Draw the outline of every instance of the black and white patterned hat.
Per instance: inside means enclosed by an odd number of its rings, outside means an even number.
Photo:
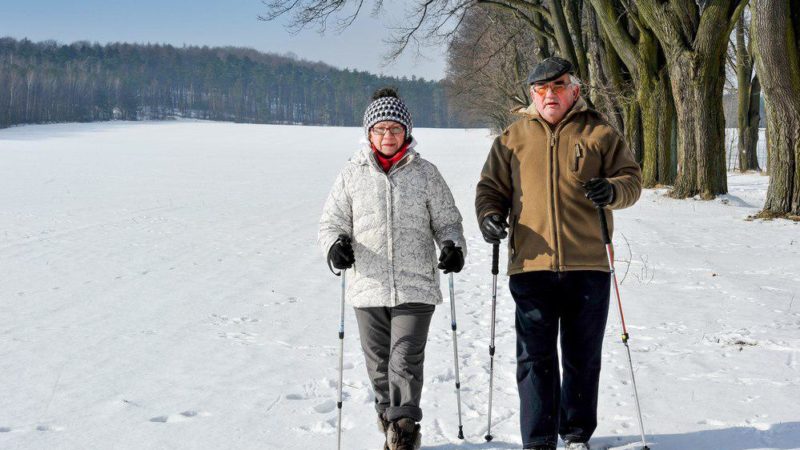
[[[375,124],[384,121],[393,121],[402,124],[405,128],[405,140],[409,139],[412,132],[412,119],[411,115],[403,101],[399,98],[395,90],[390,88],[377,90],[373,96],[373,101],[366,109],[363,120],[365,134],[369,137],[369,131]]]

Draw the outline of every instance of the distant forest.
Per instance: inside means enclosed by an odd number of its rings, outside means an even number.
[[[374,89],[388,85],[395,86],[412,111],[415,127],[462,127],[470,125],[455,114],[456,107],[448,100],[443,83],[414,78],[381,77],[364,72],[337,69],[322,63],[314,63],[243,48],[176,47],[167,45],[113,43],[104,45],[86,42],[62,44],[53,41],[33,42],[26,39],[0,38],[0,128],[21,124],[118,120],[166,119],[178,117],[250,123],[262,123],[355,126],[362,124],[363,112]]]

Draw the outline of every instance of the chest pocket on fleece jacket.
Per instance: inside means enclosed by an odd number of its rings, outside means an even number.
[[[579,139],[570,139],[570,146],[568,154],[568,166],[571,174],[577,178],[579,182],[583,183],[588,181],[593,178],[602,176],[602,155],[600,151],[593,146]]]

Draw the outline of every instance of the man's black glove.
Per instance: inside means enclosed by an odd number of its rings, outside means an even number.
[[[586,191],[586,197],[594,203],[596,207],[604,207],[613,202],[614,200],[614,189],[610,182],[604,178],[593,178],[582,185]]]
[[[337,269],[348,269],[352,267],[355,261],[351,240],[349,236],[341,234],[336,241],[330,248],[328,252],[328,263]]]
[[[443,270],[445,274],[452,272],[459,273],[464,265],[464,256],[461,247],[455,246],[454,242],[450,240],[447,240],[442,243],[441,254],[440,253],[438,268]]]
[[[508,224],[499,214],[492,214],[483,219],[480,225],[480,230],[485,241],[492,244],[499,244],[501,239],[504,239],[508,234],[506,230],[508,228]]]

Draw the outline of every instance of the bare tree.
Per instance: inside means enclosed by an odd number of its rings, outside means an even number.
[[[627,102],[626,137],[633,150],[642,149],[639,157],[643,170],[643,183],[647,188],[660,184],[670,184],[674,181],[675,173],[672,161],[672,133],[674,113],[674,105],[669,92],[670,80],[661,48],[655,34],[633,3],[626,0],[590,0],[605,34],[607,42],[614,48],[626,70],[631,74],[632,92],[635,102]]]
[[[753,32],[752,37],[755,49],[756,62],[767,104],[768,150],[770,154],[768,169],[770,180],[762,217],[791,217],[800,221],[800,6],[796,0],[753,0],[752,10]]]
[[[722,94],[724,83],[724,63],[728,39],[748,0],[415,0],[410,14],[403,19],[408,25],[397,28],[392,39],[392,56],[397,56],[411,45],[419,45],[423,42],[452,42],[471,10],[489,6],[514,12],[535,34],[546,38],[535,40],[541,48],[571,60],[590,89],[615,89],[620,95],[618,102],[589,91],[589,101],[603,100],[601,108],[619,121],[621,116],[626,139],[641,158],[646,186],[674,183],[673,196],[681,198],[698,194],[707,199],[727,191]],[[329,19],[346,15],[339,24],[347,25],[368,4],[362,0],[273,0],[266,3],[270,8],[269,18],[291,13],[297,26],[317,23],[324,27]],[[584,6],[587,1],[593,7],[598,26],[593,30]],[[383,1],[373,1],[372,12],[380,11]],[[603,58],[597,51],[602,48],[606,50]]]
[[[468,118],[488,120],[493,131],[498,133],[516,119],[513,110],[529,105],[525,76],[533,63],[540,59],[541,49],[539,39],[517,14],[506,10],[492,9],[485,11],[474,10],[467,13],[461,26],[449,46],[447,78],[449,82],[451,96]]]
[[[671,83],[671,89],[677,115],[677,134],[678,172],[672,195],[678,199],[699,195],[706,200],[728,191],[725,158],[724,135],[725,126],[722,99],[724,84],[725,57],[728,39],[748,0],[705,0],[698,3],[693,0],[638,0],[636,4],[641,17],[652,31],[664,52]]]
[[[586,2],[583,9],[583,32],[585,37],[589,74],[588,96],[597,109],[604,113],[608,120],[622,135],[626,136],[629,146],[640,161],[641,159],[640,132],[635,137],[628,135],[625,124],[630,106],[635,103],[629,78],[621,69],[622,64],[612,45],[608,44],[599,26],[594,9]]]
[[[455,57],[455,73],[469,73],[463,61],[465,52],[471,51],[476,59],[472,69],[481,68],[496,71],[502,68],[505,72],[506,81],[495,80],[496,89],[507,91],[504,97],[515,102],[526,99],[526,95],[519,95],[522,85],[508,86],[509,83],[524,75],[532,63],[552,54],[558,54],[574,62],[580,79],[590,81],[590,76],[586,48],[582,32],[582,0],[416,0],[403,19],[404,25],[396,27],[388,40],[390,61],[408,49],[419,51],[422,45],[447,43],[460,54]],[[290,28],[297,30],[307,26],[316,25],[323,31],[330,21],[335,21],[339,27],[348,26],[360,12],[371,7],[372,14],[381,14],[384,2],[377,0],[369,4],[363,0],[272,0],[265,3],[270,11],[262,19],[271,20],[284,15],[291,15]],[[482,15],[488,20],[488,11],[503,12],[505,16],[494,15],[494,22],[484,24],[485,31],[481,40],[474,39],[473,32],[459,33],[466,24],[476,28],[476,18]],[[492,113],[485,110],[493,123],[502,123],[507,112]],[[506,30],[509,21],[501,17],[513,17],[514,27]],[[506,58],[513,54],[516,50],[516,63]],[[468,85],[455,84],[462,91],[467,91]],[[467,42],[476,47],[470,51],[467,47]]]

